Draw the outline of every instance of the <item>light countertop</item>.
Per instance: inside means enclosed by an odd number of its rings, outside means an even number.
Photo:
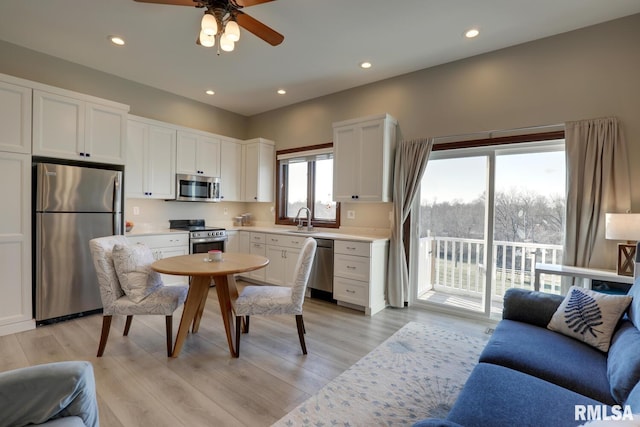
[[[350,230],[347,232],[323,228],[318,228],[310,233],[304,232],[297,232],[296,227],[274,226],[228,226],[224,228],[228,231],[243,231],[273,234],[288,234],[336,240],[344,240],[368,242],[374,242],[387,241],[389,238],[387,233],[362,233],[358,231]],[[182,230],[174,230],[167,227],[144,224],[140,226],[136,226],[129,232],[125,233],[126,236],[157,235],[179,233],[188,233],[188,231]],[[214,227],[217,225],[209,225]]]

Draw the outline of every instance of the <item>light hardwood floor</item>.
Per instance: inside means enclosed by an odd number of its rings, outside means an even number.
[[[302,355],[298,340],[294,316],[255,317],[251,319],[250,333],[242,335],[240,359],[230,358],[215,292],[210,292],[199,333],[188,336],[181,354],[177,359],[166,358],[164,316],[135,316],[128,338],[122,336],[124,318],[115,317],[103,358],[96,358],[102,315],[88,316],[0,338],[0,371],[49,362],[68,360],[89,360],[94,368],[102,427],[169,426],[269,426],[373,349],[409,321],[416,321],[476,336],[484,336],[486,324],[413,308],[401,309],[386,309],[370,318],[359,312],[315,299],[306,299],[304,310],[308,355]],[[181,310],[174,314],[174,332],[178,326]]]

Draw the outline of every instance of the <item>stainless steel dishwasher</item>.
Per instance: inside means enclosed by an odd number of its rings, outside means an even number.
[[[312,296],[320,296],[316,291],[320,291],[326,294],[327,297],[332,297],[333,287],[333,275],[334,263],[333,254],[334,242],[330,239],[315,238],[317,245],[316,253],[309,279],[308,286],[312,293]]]

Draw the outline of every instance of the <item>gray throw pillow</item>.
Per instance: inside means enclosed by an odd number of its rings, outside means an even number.
[[[145,244],[123,245],[118,244],[114,246],[112,254],[115,269],[122,288],[125,294],[135,303],[139,303],[156,289],[162,286],[161,276],[150,267],[154,260],[151,250]]]
[[[604,352],[608,351],[615,327],[627,308],[632,299],[629,295],[610,295],[596,292],[578,287],[572,285],[567,295],[552,317],[547,328],[579,340]]]

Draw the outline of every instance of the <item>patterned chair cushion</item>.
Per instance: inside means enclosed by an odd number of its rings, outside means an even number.
[[[235,302],[235,311],[237,316],[250,315],[265,315],[288,314],[302,314],[302,305],[298,307],[292,303],[292,289],[288,287],[274,286],[246,286]]]
[[[140,302],[135,303],[126,295],[116,300],[113,306],[114,314],[125,315],[136,315],[155,314],[169,316],[185,301],[188,290],[188,286],[160,286]]]
[[[112,255],[115,269],[122,288],[131,301],[138,303],[142,301],[156,289],[162,285],[162,281],[159,273],[151,269],[151,265],[154,261],[153,254],[147,246],[142,244],[126,245],[118,244],[114,246]]]
[[[90,240],[89,245],[97,275],[101,298],[105,315],[114,314],[112,311],[112,306],[116,300],[124,295],[117,276],[113,262],[112,253],[113,247],[117,244],[127,245],[128,241],[126,237],[121,235],[114,235]]]
[[[292,287],[270,286],[246,286],[234,303],[235,312],[237,316],[266,315],[286,314],[301,315],[303,311],[302,308],[306,288],[316,250],[317,244],[313,238],[306,238],[304,244],[296,263]]]

